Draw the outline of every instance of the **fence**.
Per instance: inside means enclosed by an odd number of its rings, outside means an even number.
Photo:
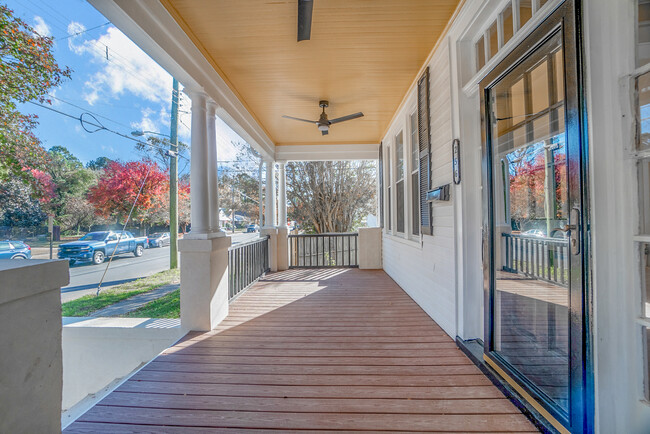
[[[503,270],[508,272],[519,273],[539,279],[558,284],[562,286],[568,286],[569,270],[569,240],[552,238],[527,236],[502,233],[504,258],[503,265]]]
[[[289,235],[290,263],[290,268],[316,268],[339,267],[358,267],[358,233],[331,233],[327,234],[303,235]]]
[[[229,248],[228,256],[229,266],[229,300],[232,300],[247,288],[264,274],[269,271],[269,237],[268,236],[246,243],[236,245]]]

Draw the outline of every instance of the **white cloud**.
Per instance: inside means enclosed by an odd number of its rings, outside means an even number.
[[[34,16],[34,23],[35,23],[33,27],[36,33],[37,33],[41,36],[51,36],[51,31],[50,27],[46,24],[42,17],[38,16]]]
[[[150,117],[155,113],[152,109],[147,107],[141,111],[142,115],[142,118],[140,122],[132,122],[131,126],[134,130],[145,131],[149,131],[158,132],[156,123]]]
[[[120,31],[114,27],[109,27],[106,33],[97,38],[80,41],[81,35],[70,38],[68,44],[71,51],[79,55],[89,55],[92,61],[102,67],[86,81],[85,86],[84,99],[91,105],[101,99],[118,98],[126,93],[130,94],[147,101],[159,103],[168,101],[171,95],[172,77]],[[72,21],[68,27],[68,34],[74,34],[82,31],[86,28],[82,24]]]

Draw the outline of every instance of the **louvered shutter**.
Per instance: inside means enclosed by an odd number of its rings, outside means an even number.
[[[423,234],[432,235],[432,230],[430,211],[430,204],[426,201],[426,196],[431,187],[430,182],[431,173],[430,170],[430,124],[429,101],[429,68],[427,67],[425,71],[418,81],[417,91],[418,93],[418,129],[419,153],[419,175],[420,197],[420,227]]]
[[[378,164],[379,164],[378,170],[379,176],[379,203],[380,227],[383,228],[384,226],[384,193],[383,170],[383,142],[381,142],[379,150],[379,160]]]

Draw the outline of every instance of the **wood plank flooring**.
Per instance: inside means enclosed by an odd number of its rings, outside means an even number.
[[[453,340],[382,271],[331,269],[325,270],[292,270],[268,275],[231,304],[229,317],[215,330],[207,333],[193,333],[158,357],[66,429],[65,433],[217,432],[316,431],[475,432],[536,432],[535,428],[457,348]]]

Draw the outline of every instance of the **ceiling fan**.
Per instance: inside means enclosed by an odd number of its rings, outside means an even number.
[[[319,131],[321,131],[322,135],[327,135],[329,131],[329,127],[330,125],[358,118],[365,115],[361,112],[356,113],[330,120],[325,112],[325,108],[329,106],[329,102],[326,100],[320,100],[319,105],[323,109],[321,114],[319,120],[315,121],[284,115],[281,117],[291,119],[304,122],[317,124]]]

